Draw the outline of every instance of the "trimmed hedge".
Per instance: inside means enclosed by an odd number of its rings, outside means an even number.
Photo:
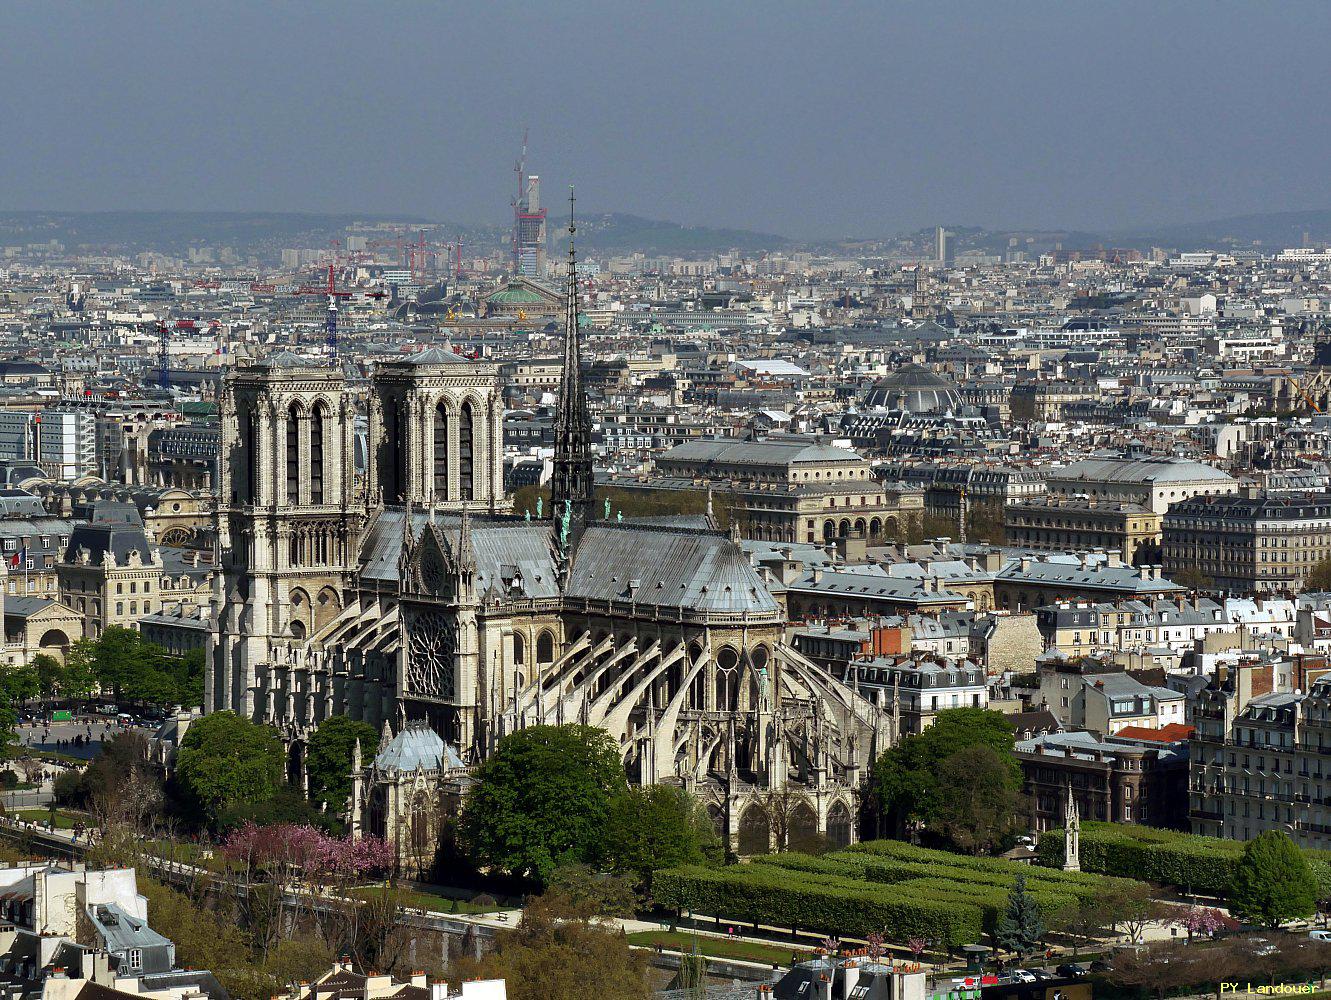
[[[1228,894],[1235,867],[1245,846],[1243,842],[1128,824],[1083,822],[1081,826],[1080,859],[1083,871],[1146,880],[1205,895],[1222,897]],[[1319,898],[1331,897],[1331,852],[1303,850],[1318,885]],[[1037,855],[1041,865],[1060,867],[1064,859],[1064,832],[1060,829],[1046,832],[1040,839]]]
[[[659,904],[754,923],[805,928],[861,937],[877,930],[898,941],[918,937],[946,942],[950,948],[979,940],[982,930],[980,907],[905,893],[892,886],[876,886],[852,879],[818,879],[783,871],[774,866],[741,865],[715,869],[699,866],[685,866],[653,873],[653,897]]]
[[[722,868],[690,866],[660,871],[653,874],[653,895],[659,904],[735,920],[860,936],[876,930],[897,941],[914,936],[939,939],[951,947],[978,941],[982,933],[992,931],[1018,875],[1025,875],[1030,893],[1046,920],[1115,881],[1088,873],[1065,873],[997,859],[968,857],[891,842],[875,842],[819,858],[796,853],[755,857],[750,863]]]

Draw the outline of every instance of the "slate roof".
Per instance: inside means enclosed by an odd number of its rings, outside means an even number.
[[[902,578],[876,573],[859,571],[869,567],[858,567],[852,572],[840,571],[824,572],[816,582],[813,573],[806,573],[788,585],[789,590],[809,593],[882,600],[896,603],[922,605],[935,604],[957,604],[966,600],[963,594],[948,589],[926,590],[922,580],[918,578]]]
[[[1073,731],[1053,733],[1017,741],[1014,748],[1018,753],[1035,754],[1037,746],[1062,752],[1070,757],[1086,760],[1094,760],[1097,752],[1103,755],[1110,755],[1125,751],[1139,751],[1141,747],[1128,740],[1101,739],[1093,733],[1085,731]],[[1186,755],[1186,746],[1180,747],[1164,744],[1155,744],[1157,759],[1164,760],[1176,758]]]
[[[838,462],[857,463],[864,461],[855,451],[811,440],[743,441],[728,439],[691,441],[680,444],[662,454],[658,460],[704,463],[759,465]]]
[[[466,365],[474,364],[472,360],[451,350],[444,350],[435,346],[424,351],[414,353],[403,358],[391,360],[388,364],[407,364],[416,366],[461,364]]]
[[[283,351],[263,359],[266,365],[273,368],[313,367],[313,363],[310,359],[297,355],[289,351]]]
[[[719,532],[682,530],[625,523],[595,522],[587,527],[577,548],[569,576],[567,595],[574,599],[629,601],[631,581],[639,581],[633,595],[640,603],[726,613],[779,614],[779,606],[741,551],[729,537]]]
[[[1139,484],[1194,482],[1232,483],[1234,479],[1223,471],[1195,461],[1165,457],[1152,458],[1094,458],[1075,462],[1061,469],[1050,470],[1048,478],[1060,480],[1079,480]]]
[[[90,563],[100,563],[108,550],[113,554],[117,564],[123,564],[131,551],[138,551],[144,563],[149,563],[151,556],[151,548],[143,527],[123,524],[91,524],[74,527],[63,558],[66,563],[78,563],[80,550],[88,550]]]
[[[160,947],[173,945],[170,940],[152,929],[147,922],[129,913],[115,903],[107,903],[88,906],[88,916],[105,942],[108,951],[121,952],[131,948]]]
[[[436,769],[451,770],[466,767],[457,753],[450,747],[432,730],[424,726],[409,726],[394,737],[375,754],[374,765],[381,769],[394,769],[400,771],[431,770]]]
[[[635,520],[623,522],[592,521],[578,541],[566,593],[572,599],[628,601],[630,581],[639,580],[636,598],[640,603],[726,613],[777,614],[780,607],[742,551],[725,534],[693,524]],[[471,539],[477,562],[477,584],[483,598],[493,587],[502,595],[538,599],[559,597],[558,578],[551,545],[552,526],[549,522],[471,518]],[[397,581],[404,512],[401,508],[386,508],[377,517],[362,547],[361,572],[366,579]],[[436,515],[435,525],[445,538],[455,538],[461,519],[455,515]],[[413,511],[412,537],[419,539],[429,518],[427,512]],[[521,591],[509,590],[514,577],[521,579]]]
[[[545,521],[492,521],[481,518],[471,518],[471,538],[477,561],[477,583],[482,596],[494,585],[504,590],[505,580],[513,578],[507,567],[516,567],[523,584],[522,596],[530,598],[558,597],[556,572],[550,547],[551,525]],[[393,582],[399,579],[398,568],[402,545],[402,524],[405,513],[402,508],[385,508],[376,519],[361,547],[361,576],[367,579]],[[437,515],[435,525],[446,538],[456,538],[461,518],[455,515]],[[412,536],[419,541],[429,519],[427,511],[412,510]]]
[[[29,618],[49,608],[57,603],[54,599],[32,596],[14,596],[6,595],[3,604],[5,617]]]

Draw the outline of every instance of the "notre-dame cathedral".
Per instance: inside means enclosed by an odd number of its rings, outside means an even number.
[[[605,728],[618,742],[630,781],[679,783],[702,799],[732,849],[748,854],[777,834],[772,802],[781,797],[781,829],[846,842],[854,837],[854,793],[864,767],[893,737],[892,719],[782,641],[785,613],[731,536],[701,517],[621,521],[593,508],[590,421],[581,375],[575,281],[570,281],[550,520],[514,514],[503,489],[501,384],[497,366],[436,348],[377,365],[364,393],[348,385],[341,371],[282,353],[228,375],[221,399],[223,455],[218,513],[219,571],[205,698],[206,712],[229,709],[282,731],[298,775],[306,737],[322,719],[341,713],[404,736],[429,731],[454,761],[481,761],[505,734],[536,723],[581,722]],[[392,839],[409,819],[409,800],[368,823]],[[368,454],[358,474],[353,426],[358,413],[368,417]],[[407,779],[386,762],[377,772]],[[414,752],[409,769],[430,769]]]

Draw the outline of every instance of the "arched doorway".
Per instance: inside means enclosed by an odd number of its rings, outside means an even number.
[[[59,649],[63,652],[68,649],[70,642],[68,636],[63,630],[56,628],[46,630],[41,637],[39,645],[43,650],[50,649]]]

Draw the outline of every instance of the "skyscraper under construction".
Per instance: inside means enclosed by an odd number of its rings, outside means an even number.
[[[514,215],[512,262],[516,274],[532,277],[541,277],[545,271],[546,239],[546,209],[540,205],[540,180],[538,175],[527,175],[525,165],[527,145],[525,132],[521,155],[515,167],[517,178],[517,192],[513,203]]]

